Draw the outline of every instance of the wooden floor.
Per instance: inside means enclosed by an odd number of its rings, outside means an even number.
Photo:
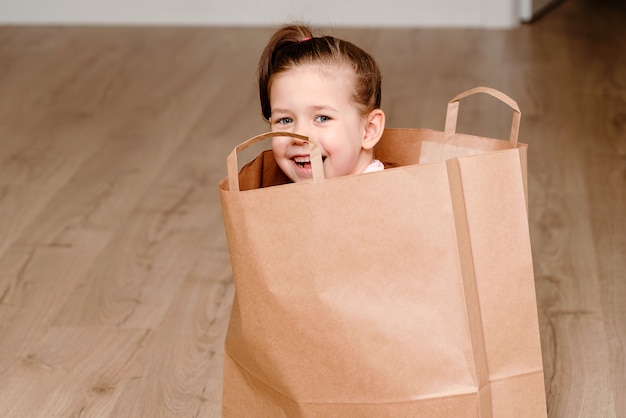
[[[225,157],[235,144],[267,129],[261,117],[254,82],[254,65],[272,28],[242,29],[222,28],[0,27],[0,417],[218,417],[220,413],[222,346],[234,289],[216,184],[226,174]],[[626,24],[626,7],[618,1],[568,0],[534,23],[510,31],[418,29],[334,29],[333,33],[352,40],[376,56],[384,75],[383,106],[388,116],[388,126],[442,129],[447,101],[460,92],[481,84],[500,89],[517,100],[522,110],[521,141],[529,144],[530,219],[549,415],[553,417],[626,417]],[[461,107],[461,131],[506,138],[510,111],[481,99]]]

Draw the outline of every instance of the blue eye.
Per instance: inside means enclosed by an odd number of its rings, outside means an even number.
[[[294,121],[290,118],[288,117],[284,117],[279,119],[275,122],[278,124],[285,125],[293,122]]]
[[[317,122],[325,122],[331,120],[331,118],[327,116],[324,115],[320,115],[315,118],[316,123]]]

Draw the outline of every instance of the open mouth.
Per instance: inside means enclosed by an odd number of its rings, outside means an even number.
[[[292,159],[296,165],[297,165],[302,168],[310,168],[311,165],[310,156],[298,156],[300,157],[295,157]],[[324,162],[326,158],[325,156],[322,156],[322,162]]]
[[[310,157],[306,156],[308,157],[297,157],[293,158],[293,160],[295,163],[297,165],[302,168],[306,167],[310,167]]]

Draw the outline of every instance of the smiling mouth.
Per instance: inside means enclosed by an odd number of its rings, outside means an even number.
[[[306,156],[308,157],[294,157],[293,160],[295,163],[297,165],[302,168],[311,166],[310,165],[310,157]]]
[[[304,156],[302,157],[295,157],[292,159],[295,163],[297,165],[302,168],[309,167],[311,166],[310,156]],[[325,156],[322,156],[322,162],[324,162],[326,158]]]

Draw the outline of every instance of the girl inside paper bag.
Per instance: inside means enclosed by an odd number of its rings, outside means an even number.
[[[261,57],[258,70],[259,91],[263,116],[270,123],[272,131],[285,131],[307,136],[321,146],[325,178],[382,170],[384,165],[373,158],[373,148],[382,135],[386,117],[380,108],[381,98],[381,76],[378,66],[370,55],[352,43],[330,36],[314,37],[309,27],[292,25],[279,29],[270,40]],[[278,167],[295,183],[312,179],[308,144],[290,137],[276,137],[271,145]]]

